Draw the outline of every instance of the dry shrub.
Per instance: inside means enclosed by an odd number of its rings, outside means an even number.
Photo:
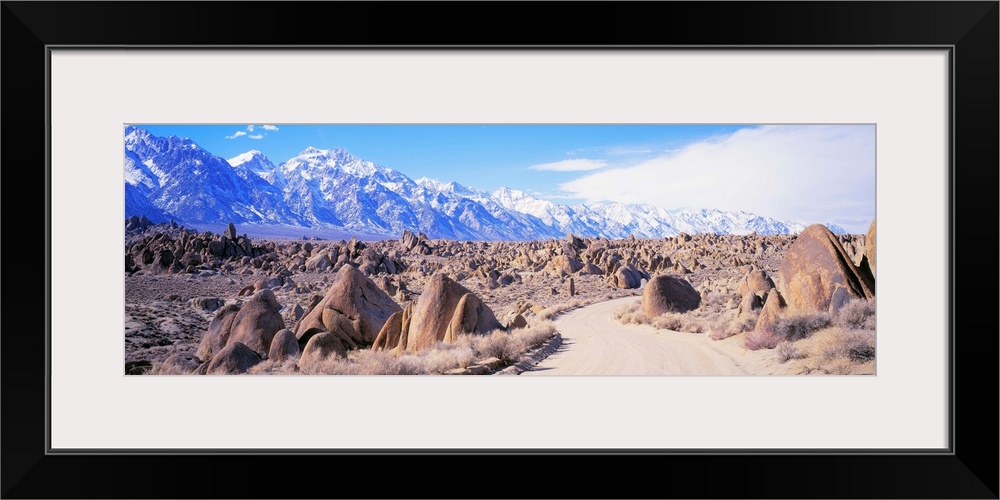
[[[652,319],[652,326],[658,329],[662,329],[678,331],[682,331],[685,324],[684,318],[680,314],[672,313],[665,313]]]
[[[783,341],[777,347],[777,355],[781,363],[784,363],[791,359],[801,359],[806,357],[806,354],[802,352],[791,342]]]
[[[173,365],[169,365],[158,362],[153,362],[148,372],[145,373],[148,375],[189,375],[193,373],[190,371],[185,371]]]
[[[616,320],[623,324],[647,324],[649,321],[648,317],[642,312],[640,303],[637,302],[620,307],[614,311],[613,315]]]
[[[278,362],[273,360],[266,360],[250,368],[247,373],[252,375],[265,374],[275,374],[279,375],[290,374],[295,374],[299,372],[297,364],[299,357],[294,357],[286,359],[282,362]]]
[[[505,364],[509,364],[517,360],[521,354],[527,349],[521,339],[503,330],[496,330],[488,334],[481,336],[474,341],[474,347],[477,357],[481,359],[486,358],[495,357]]]
[[[408,354],[397,356],[390,352],[382,351],[360,350],[353,352],[347,363],[338,363],[346,372],[340,374],[359,375],[417,375],[427,373],[420,357]]]
[[[423,361],[418,356],[408,355],[396,356],[393,352],[364,350],[350,351],[348,358],[333,355],[321,360],[311,360],[299,366],[302,373],[309,374],[344,375],[411,375],[427,373],[423,365]]]
[[[460,368],[465,368],[475,363],[476,359],[476,354],[471,347],[452,344],[439,343],[436,348],[427,352],[423,357],[423,369],[428,373],[432,373],[441,374],[453,369]]]
[[[813,332],[827,327],[831,325],[831,319],[828,313],[817,312],[813,313],[804,313],[792,314],[780,317],[773,326],[774,333],[785,340],[793,341],[804,338]]]
[[[703,333],[706,329],[702,322],[696,318],[685,317],[682,322],[681,331],[685,332],[694,333]]]
[[[757,321],[757,314],[746,315],[736,318],[728,324],[729,332],[733,335],[753,330],[755,328]]]
[[[843,328],[849,330],[875,330],[875,302],[862,299],[852,299],[838,310],[834,318],[834,323]]]
[[[825,360],[846,359],[855,363],[861,363],[875,359],[875,330],[847,330],[839,329],[823,339],[819,351]]]
[[[755,328],[757,319],[756,314],[743,314],[745,315],[729,317],[722,316],[709,323],[707,329],[709,336],[712,340],[723,340],[730,337],[753,330]]]
[[[717,325],[710,326],[709,333],[709,338],[716,341],[723,340],[732,336],[729,332],[724,325]]]
[[[763,329],[759,330],[754,330],[746,333],[744,339],[744,348],[751,350],[758,350],[763,348],[772,349],[778,345],[781,339],[772,329]]]
[[[550,319],[559,314],[568,310],[583,306],[588,304],[588,301],[581,299],[575,299],[568,302],[546,308],[537,314],[536,318],[544,321]]]
[[[858,373],[855,366],[849,359],[843,358],[838,358],[827,363],[823,367],[824,371],[834,375],[850,375]]]
[[[532,347],[540,344],[551,338],[557,332],[552,321],[537,321],[528,327],[511,331],[496,330],[484,335],[461,335],[452,343],[438,342],[434,348],[400,355],[391,351],[354,350],[348,352],[347,358],[333,355],[321,360],[310,359],[301,366],[297,366],[298,358],[279,363],[266,361],[254,367],[250,372],[254,374],[288,374],[293,373],[339,375],[387,375],[442,374],[454,369],[468,367],[485,358],[495,357],[507,364],[517,361],[523,353]]]
[[[321,360],[312,356],[300,359],[298,364],[298,368],[301,373],[310,375],[317,374],[347,374],[349,371],[348,366],[351,362],[348,359],[333,354]]]
[[[534,323],[525,328],[515,330],[510,333],[522,342],[526,349],[528,349],[541,344],[549,339],[555,334],[556,330],[554,324],[548,320]]]

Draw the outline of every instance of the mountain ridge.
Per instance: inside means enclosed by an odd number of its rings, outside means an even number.
[[[258,150],[251,150],[227,160],[211,153],[189,139],[156,137],[142,128],[130,126],[125,129],[126,216],[141,215],[176,218],[180,223],[249,223],[337,229],[397,237],[406,230],[427,233],[428,237],[464,240],[523,240],[560,238],[569,233],[580,236],[616,238],[628,237],[659,238],[685,233],[750,234],[795,234],[806,227],[799,221],[781,221],[743,211],[727,212],[714,209],[668,210],[650,205],[611,202],[589,205],[563,205],[535,197],[523,191],[505,187],[490,192],[426,177],[414,180],[397,171],[357,157],[342,148],[319,149],[311,146],[277,166]],[[834,233],[845,233],[838,225],[826,224]]]

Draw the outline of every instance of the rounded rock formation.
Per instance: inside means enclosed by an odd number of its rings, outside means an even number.
[[[254,366],[262,361],[262,360],[253,349],[240,342],[231,342],[217,354],[208,365],[206,373],[210,375],[217,374],[240,374],[244,373]]]
[[[642,310],[648,317],[654,317],[669,312],[683,312],[695,309],[700,305],[701,298],[699,293],[695,290],[687,280],[669,275],[660,275],[652,278],[644,289],[642,297]]]
[[[280,313],[280,307],[274,294],[270,289],[264,289],[254,294],[244,305],[234,319],[230,330],[229,343],[237,342],[245,344],[261,357],[266,357],[275,334],[280,330],[285,328],[284,321]]]
[[[346,357],[348,348],[341,337],[335,334],[328,332],[320,332],[311,337],[303,350],[297,365],[301,368],[313,366],[324,361],[332,356],[341,357]]]
[[[812,311],[825,311],[829,310],[832,297],[838,286],[842,287],[853,297],[871,299],[874,295],[874,284],[870,277],[861,272],[855,267],[836,236],[824,225],[816,224],[806,228],[789,248],[779,266],[778,275],[778,287],[789,307],[797,310]]]
[[[276,333],[271,342],[270,348],[268,352],[268,359],[277,362],[281,362],[287,359],[300,356],[301,352],[296,338],[293,332],[288,329],[282,329]]]
[[[485,333],[502,327],[492,311],[473,293],[467,293],[460,300],[454,312],[443,339],[444,342],[453,343],[463,334]]]
[[[452,280],[443,274],[436,274],[431,278],[413,308],[413,315],[406,336],[406,350],[415,351],[433,347],[439,341],[443,340],[459,303],[463,296],[471,292],[463,286]]]
[[[210,324],[207,331],[202,337],[201,342],[195,354],[201,361],[210,361],[216,353],[220,352],[227,344],[229,339],[231,326],[239,311],[239,307],[235,305],[227,305],[217,311]]]
[[[313,307],[305,315],[295,326],[294,331],[299,338],[307,329],[318,328],[332,332],[342,326],[340,323],[327,325],[324,320],[332,322],[339,317],[333,311],[346,318],[355,328],[354,334],[349,336],[358,344],[372,344],[388,318],[394,313],[402,310],[398,304],[360,271],[352,266],[346,265],[340,269],[325,296]]]

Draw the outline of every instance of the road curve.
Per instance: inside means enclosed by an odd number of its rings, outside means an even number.
[[[563,338],[562,347],[522,375],[743,375],[748,374],[734,360],[715,347],[707,335],[661,330],[645,325],[623,325],[613,318],[613,312],[620,307],[641,300],[636,296],[602,302],[567,312],[553,321]]]

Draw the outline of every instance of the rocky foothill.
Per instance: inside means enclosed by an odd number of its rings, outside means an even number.
[[[264,361],[310,363],[362,349],[402,354],[424,350],[465,336],[526,327],[545,309],[573,302],[595,302],[642,293],[647,314],[688,311],[713,300],[730,309],[766,312],[778,315],[786,308],[835,309],[846,297],[874,297],[874,248],[865,242],[874,240],[874,221],[868,235],[834,235],[822,226],[811,226],[798,236],[686,234],[656,239],[566,238],[523,242],[498,242],[435,240],[407,231],[398,239],[368,242],[251,239],[230,223],[220,234],[190,230],[176,224],[153,224],[144,218],[133,217],[126,221],[125,258],[125,373],[242,374]]]

